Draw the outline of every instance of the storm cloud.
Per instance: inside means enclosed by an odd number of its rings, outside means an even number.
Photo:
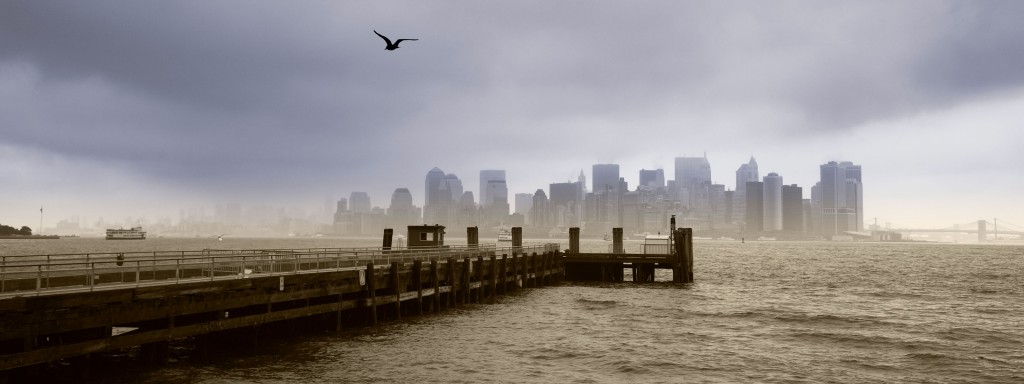
[[[531,192],[601,162],[620,162],[629,181],[640,167],[664,167],[670,175],[672,157],[708,153],[717,181],[732,188],[732,171],[753,154],[762,165],[808,187],[816,181],[818,164],[832,159],[864,163],[869,214],[912,218],[912,212],[893,213],[899,202],[881,199],[896,192],[873,188],[872,179],[905,189],[899,178],[907,172],[936,173],[950,164],[971,164],[982,150],[988,167],[1024,162],[1006,143],[1021,143],[1021,114],[1013,112],[1024,91],[1024,3],[1016,1],[817,2],[813,1],[573,2],[338,2],[190,1],[153,3],[128,1],[53,2],[5,1],[0,6],[0,171],[6,185],[1,214],[26,220],[40,203],[62,206],[61,214],[72,215],[83,205],[119,206],[107,196],[140,195],[139,206],[158,202],[163,213],[187,203],[235,200],[317,205],[324,195],[345,196],[353,190],[367,190],[382,207],[395,187],[409,187],[421,205],[423,176],[433,165],[457,174],[471,187],[480,169],[509,169],[510,192]],[[913,142],[934,133],[920,130],[920,121],[947,128],[938,137],[959,137],[918,148]],[[878,151],[887,135],[909,139],[911,154]],[[389,53],[373,29],[393,38],[420,38]],[[975,122],[962,114],[979,109],[999,117]],[[905,166],[910,159],[939,155],[944,159]],[[1021,189],[1024,185],[992,175],[1003,180],[999,187]],[[969,130],[988,137],[953,134]],[[948,126],[947,120],[975,126]],[[936,204],[956,196],[936,196]]]

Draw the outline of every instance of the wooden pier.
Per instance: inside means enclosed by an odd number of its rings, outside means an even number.
[[[201,251],[19,256],[0,257],[0,383],[16,381],[43,364],[65,359],[87,359],[91,354],[138,346],[141,361],[158,362],[168,359],[170,340],[191,338],[200,359],[211,347],[227,341],[233,345],[257,344],[261,334],[290,334],[295,328],[340,331],[343,327],[370,325],[470,303],[494,303],[496,296],[527,287],[539,287],[569,280],[623,281],[623,268],[632,268],[635,282],[653,282],[655,268],[671,268],[674,282],[692,282],[692,232],[688,229],[674,230],[675,248],[662,254],[579,253],[579,228],[570,230],[570,249],[563,254],[557,244],[523,245],[521,228],[513,228],[512,247],[479,246],[477,227],[468,228],[466,247],[443,246],[444,226],[410,227],[409,248],[393,248],[387,232],[381,248],[335,249],[205,250]],[[621,230],[617,230],[616,244],[621,244]]]

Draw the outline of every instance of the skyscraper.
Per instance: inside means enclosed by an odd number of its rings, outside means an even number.
[[[639,183],[638,187],[644,187],[653,189],[656,188],[661,188],[665,187],[664,169],[649,170],[641,169],[639,177]]]
[[[681,183],[680,187],[686,187],[706,184],[711,185],[711,171],[709,162],[706,157],[679,157],[675,158],[675,179],[677,183]]]
[[[494,201],[492,196],[488,195],[487,189],[488,187],[488,183],[492,181],[499,181],[506,182],[506,174],[505,170],[481,170],[479,180],[480,187],[479,192],[480,192],[479,203],[481,207],[486,207],[491,205]]]
[[[760,232],[764,230],[763,190],[763,182],[749,181],[745,183],[745,214],[746,232]]]
[[[461,198],[463,193],[463,188],[462,181],[454,174],[449,174],[445,175],[444,179],[442,180],[443,188],[449,191],[450,195],[450,201],[454,202],[458,202]]]
[[[782,188],[782,206],[783,230],[789,232],[804,232],[804,220],[803,205],[802,188],[794,184],[790,185],[784,185]]]
[[[451,197],[451,192],[441,187],[446,174],[436,166],[427,173],[425,180],[425,201],[423,211],[423,219],[425,223],[438,224],[446,221],[447,217],[444,207],[446,203],[450,201]]]
[[[620,177],[618,164],[595,164],[592,166],[593,192],[597,194],[602,194],[614,192],[618,192],[619,182]]]
[[[734,212],[738,213],[734,216],[734,220],[739,222],[745,220],[744,212],[746,212],[746,183],[750,181],[760,181],[757,162],[752,155],[749,162],[740,166],[736,172],[736,189],[734,193]]]
[[[769,173],[763,180],[763,188],[762,192],[763,200],[763,231],[779,231],[783,229],[782,191],[783,183],[783,178],[776,173]]]
[[[349,201],[351,212],[356,213],[368,213],[371,211],[372,207],[371,201],[368,193],[364,192],[352,192],[349,197]]]
[[[838,235],[846,231],[861,231],[863,227],[863,192],[861,176],[861,166],[855,165],[851,162],[838,162],[833,161],[820,166],[821,183],[822,215],[821,226],[823,235]]]
[[[532,206],[533,195],[528,193],[515,193],[515,207],[514,212],[518,214],[528,215]]]

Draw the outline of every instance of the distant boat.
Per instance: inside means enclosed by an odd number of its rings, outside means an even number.
[[[512,242],[513,238],[512,233],[510,228],[504,226],[498,227],[498,235],[497,240],[500,244],[500,242]]]
[[[106,240],[144,240],[146,237],[146,232],[142,230],[142,227],[134,227],[130,229],[106,229]]]

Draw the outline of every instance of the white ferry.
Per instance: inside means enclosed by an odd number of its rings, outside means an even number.
[[[146,232],[142,230],[142,227],[134,227],[130,229],[106,229],[106,240],[144,240],[146,237]]]
[[[504,226],[498,227],[498,233],[497,240],[499,243],[504,242],[512,242],[513,236],[512,238],[512,233],[510,228]]]

